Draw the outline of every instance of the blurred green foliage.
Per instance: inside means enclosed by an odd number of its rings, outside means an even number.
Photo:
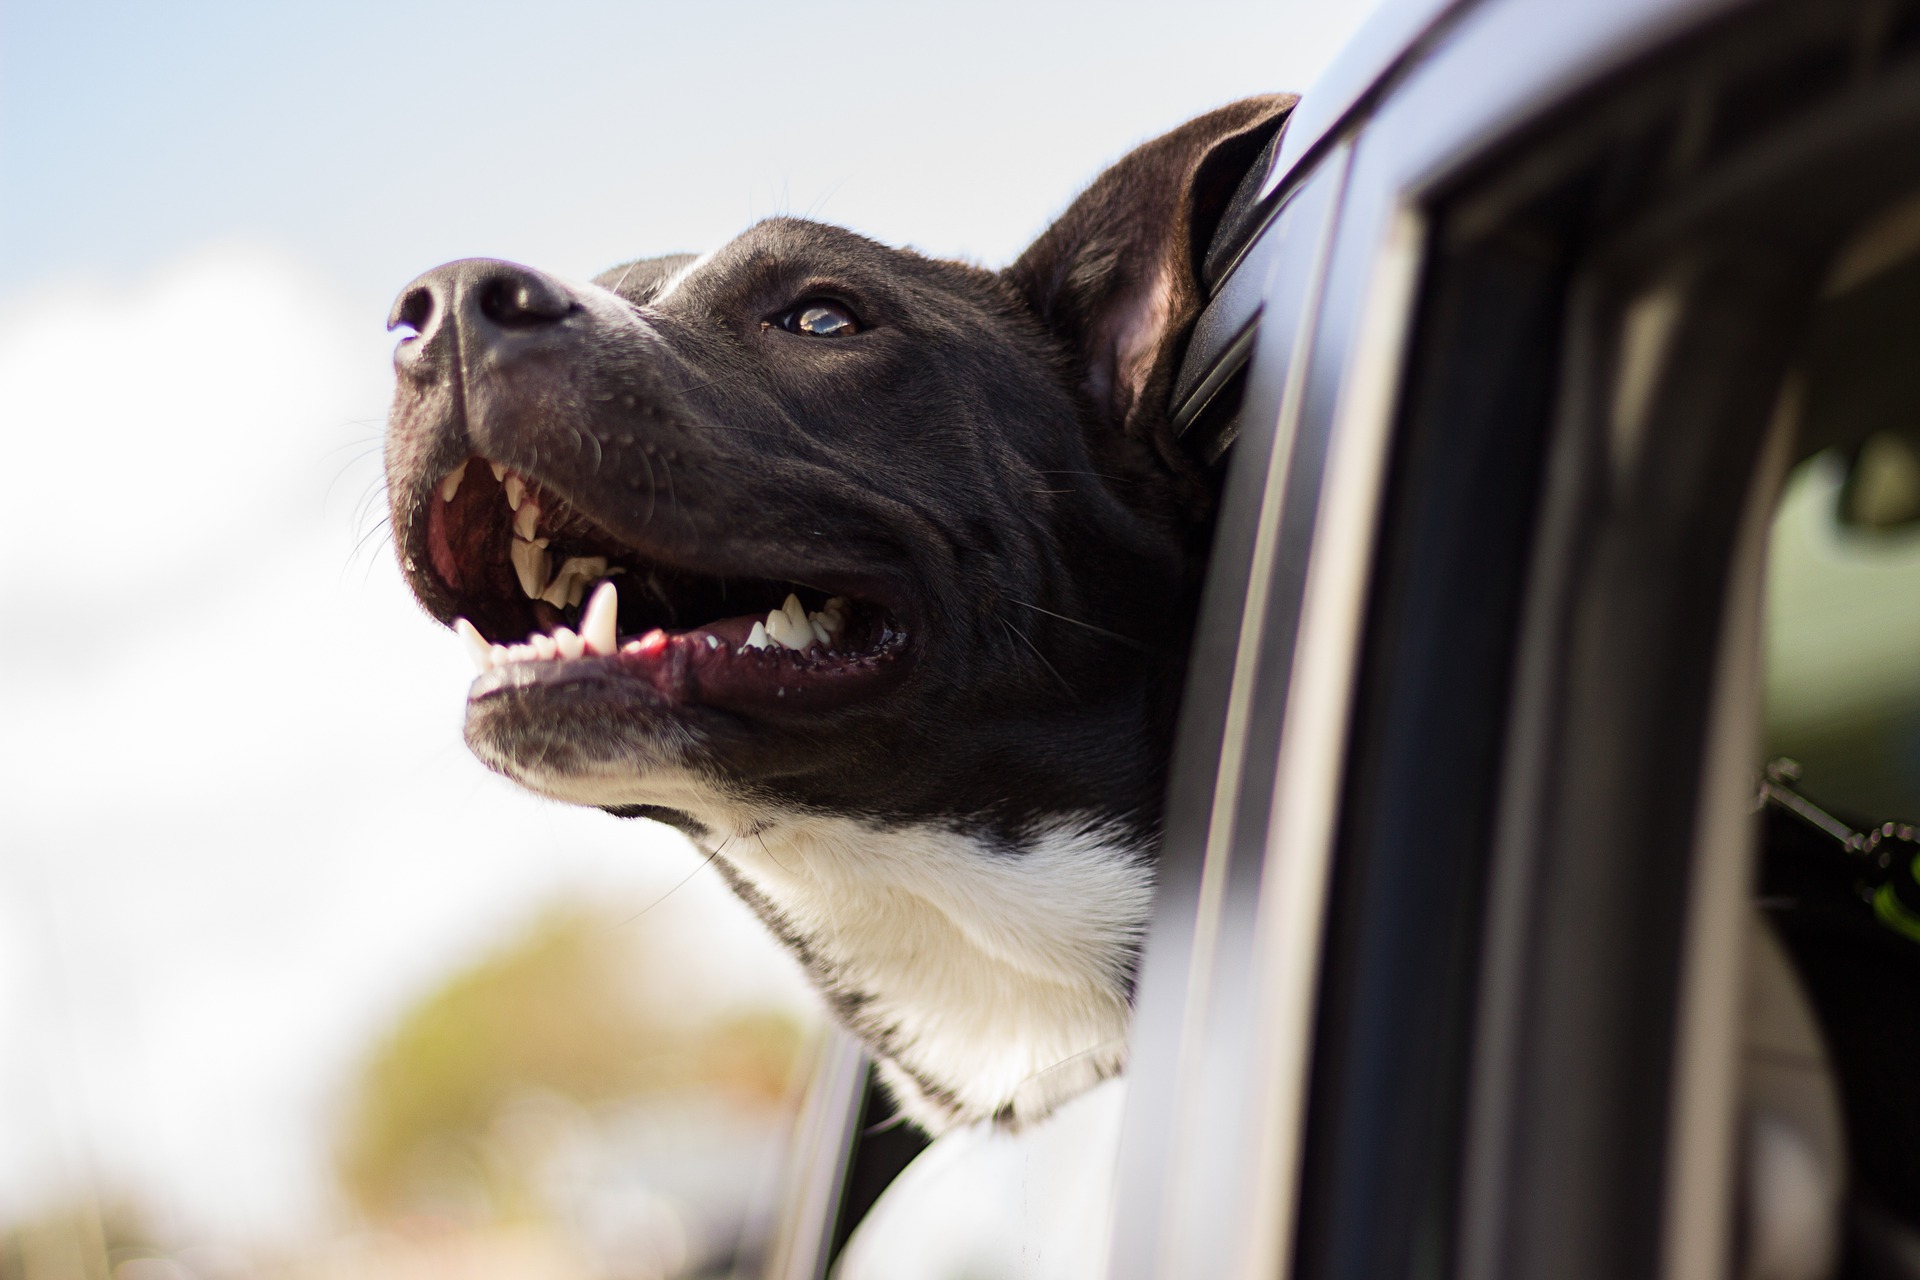
[[[409,1010],[369,1058],[351,1098],[338,1151],[339,1181],[355,1206],[375,1221],[465,1208],[498,1221],[537,1210],[525,1142],[502,1141],[501,1124],[517,1102],[537,1098],[590,1111],[629,1100],[675,1094],[723,1094],[734,1106],[759,1108],[785,1104],[803,1029],[790,1013],[769,1007],[719,1008],[700,980],[697,957],[674,955],[665,941],[606,912],[568,905],[549,911],[493,955],[447,981]]]

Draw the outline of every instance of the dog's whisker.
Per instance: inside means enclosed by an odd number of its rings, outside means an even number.
[[[1025,644],[1061,685],[1069,695],[1077,701],[1081,698],[1078,692],[1053,665],[1033,642],[1026,635],[1004,618],[998,618],[1000,625]]]
[[[390,518],[383,516],[377,523],[359,535],[342,567],[343,571],[349,571],[364,551],[371,550],[374,554],[368,555],[366,568],[363,574],[363,582],[370,578],[371,567],[378,562],[378,553],[384,544],[390,541]]]
[[[350,472],[370,455],[378,450],[378,443],[362,449],[360,453],[342,462],[324,491],[321,500],[323,509],[331,501],[335,491]],[[376,478],[374,483],[384,490],[384,480]]]
[[[618,295],[637,263],[629,263],[609,291]]]
[[[674,484],[671,466],[667,457],[663,454],[660,459],[662,471],[666,479],[671,509],[677,517],[680,511],[677,495]]]
[[[1151,646],[1135,639],[1088,622],[1052,611],[1026,601],[1012,599],[1010,602],[1085,629],[1146,653],[1156,652]]]
[[[1126,1044],[1126,1037],[1118,1037],[1106,1041],[1058,1060],[1046,1066],[1035,1070],[1021,1080],[1020,1085],[1024,1086],[1052,1073],[1096,1055],[1107,1053]]]
[[[765,855],[790,876],[793,875],[793,871],[780,861],[778,857],[772,853],[766,842],[763,831],[756,830],[752,833]]]
[[[719,844],[691,871],[658,898],[627,919],[621,921],[612,928],[624,928],[633,924],[666,901],[713,863],[732,836]]]
[[[650,451],[643,447],[637,451],[647,473],[648,506],[642,523],[650,528],[656,510],[658,491],[658,483],[654,473]]]
[[[385,442],[382,434],[377,433],[372,435],[362,436],[341,442],[327,449],[321,456],[325,458],[346,449],[362,448],[379,449]]]
[[[1075,469],[1042,469],[1035,473],[1042,475],[1081,475],[1094,477],[1117,483],[1131,483],[1129,478],[1091,470]]]

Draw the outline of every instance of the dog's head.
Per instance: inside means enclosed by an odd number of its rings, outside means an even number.
[[[578,286],[508,263],[473,259],[432,270],[401,292],[391,322],[405,327],[387,453],[394,532],[410,585],[435,618],[470,622],[484,669],[468,696],[467,740],[486,764],[550,796],[701,826],[720,801],[876,817],[974,819],[1009,830],[1068,811],[1120,814],[1154,807],[1161,760],[1153,749],[1176,692],[1207,520],[1207,484],[1168,439],[1165,398],[1199,299],[1194,266],[1230,189],[1293,101],[1276,96],[1226,107],[1140,148],[1104,175],[1009,269],[997,273],[883,246],[843,229],[785,217],[762,222],[711,254],[635,261]]]

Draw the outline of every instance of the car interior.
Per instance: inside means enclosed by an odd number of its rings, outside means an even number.
[[[1793,1252],[1793,1232],[1847,1236],[1849,1276],[1920,1276],[1920,1097],[1913,1089],[1920,1058],[1920,837],[1920,586],[1920,368],[1911,346],[1920,329],[1920,202],[1906,196],[1876,211],[1834,253],[1789,376],[1794,461],[1778,500],[1769,540],[1765,626],[1765,832],[1757,901],[1791,971],[1770,960],[1757,969],[1748,1036],[1747,1204],[1757,1251]],[[1813,1016],[1790,1048],[1780,1027],[1797,985]],[[1804,1205],[1834,1205],[1843,1222],[1827,1228]]]

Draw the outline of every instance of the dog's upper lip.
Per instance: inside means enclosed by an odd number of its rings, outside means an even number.
[[[842,544],[825,539],[803,543],[757,543],[745,548],[736,539],[691,535],[673,527],[665,509],[651,514],[637,533],[627,519],[605,515],[600,504],[540,475],[535,469],[472,454],[415,494],[411,505],[417,518],[404,521],[427,553],[406,558],[411,578],[429,613],[449,626],[467,605],[460,573],[441,571],[452,566],[433,544],[434,517],[444,515],[472,478],[488,473],[506,498],[512,516],[511,543],[542,542],[551,553],[556,523],[563,538],[569,533],[618,546],[624,554],[667,570],[720,577],[772,579],[810,586],[829,594],[856,597],[883,607],[904,621],[918,616],[908,577],[894,570],[849,562]],[[550,564],[545,589],[563,564]],[[434,567],[432,572],[421,573],[422,564]]]

